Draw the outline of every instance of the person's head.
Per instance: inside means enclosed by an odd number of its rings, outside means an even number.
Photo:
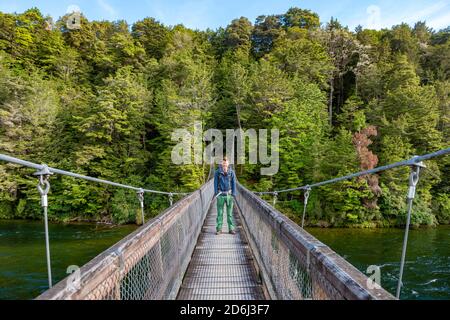
[[[227,157],[224,157],[222,161],[222,168],[224,172],[227,172],[228,171],[228,167],[229,165]]]

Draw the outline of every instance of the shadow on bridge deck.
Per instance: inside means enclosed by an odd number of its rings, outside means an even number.
[[[220,236],[215,234],[216,230],[217,207],[214,200],[211,204],[186,273],[179,291],[177,299],[186,300],[261,300],[266,299],[261,281],[257,275],[251,250],[246,238],[235,206],[233,217],[236,227],[236,235],[229,234],[225,211],[223,217],[223,232]]]

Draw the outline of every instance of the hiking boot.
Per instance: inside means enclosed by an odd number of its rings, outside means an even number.
[[[230,230],[229,233],[234,235],[235,234],[236,234],[235,230]]]

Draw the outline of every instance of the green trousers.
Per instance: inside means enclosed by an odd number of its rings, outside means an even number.
[[[228,226],[230,231],[235,229],[235,225],[234,227],[232,217],[233,207],[233,199],[231,195],[221,195],[217,197],[217,225],[216,229],[217,231],[221,231],[222,230],[223,218],[223,211],[224,205],[226,202],[227,210],[227,220]]]

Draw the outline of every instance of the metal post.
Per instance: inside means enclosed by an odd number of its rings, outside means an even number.
[[[173,204],[173,195],[171,192],[169,195],[169,201],[171,207]]]
[[[274,196],[273,201],[273,206],[275,207],[277,200],[278,193],[276,192],[274,192],[273,195]]]
[[[114,253],[117,257],[116,265],[118,270],[119,275],[119,279],[117,279],[115,283],[114,282],[115,286],[114,295],[115,293],[114,299],[117,300],[121,300],[121,287],[120,283],[122,279],[126,276],[125,269],[125,265],[123,253],[122,248],[118,248],[113,251]]]
[[[142,220],[142,224],[143,226],[145,222],[144,209],[144,191],[142,188],[137,191],[137,195],[140,203],[141,209]]]
[[[400,299],[401,289],[403,285],[402,280],[403,274],[406,255],[407,246],[409,230],[409,227],[411,219],[411,213],[412,209],[413,201],[415,197],[417,182],[418,184],[419,178],[420,168],[425,168],[425,166],[422,162],[411,164],[411,170],[409,178],[409,186],[407,198],[407,218],[404,237],[400,267],[399,277],[398,282],[396,295],[397,299]]]
[[[48,218],[48,198],[47,196],[50,189],[49,177],[52,175],[47,165],[43,164],[41,170],[37,171],[34,175],[38,176],[39,182],[37,188],[41,196],[41,206],[43,207],[44,217],[45,236],[46,248],[46,254],[47,264],[48,278],[49,288],[52,288],[52,278],[51,265],[50,246],[49,241]]]
[[[307,186],[305,187],[304,200],[304,209],[302,219],[302,223],[301,227],[304,228],[304,223],[306,211],[306,209],[309,197],[311,189],[309,186]]]

